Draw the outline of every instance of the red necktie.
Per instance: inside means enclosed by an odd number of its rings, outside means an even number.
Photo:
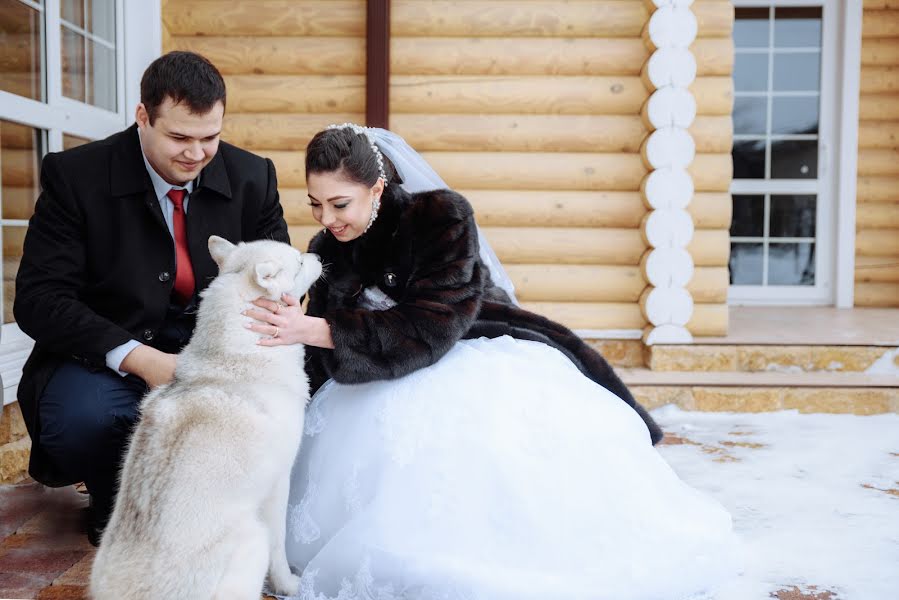
[[[171,188],[167,195],[174,205],[173,216],[173,225],[176,256],[176,274],[173,292],[176,299],[185,304],[192,298],[195,287],[195,280],[188,247],[185,214],[183,206],[183,201],[187,190]]]

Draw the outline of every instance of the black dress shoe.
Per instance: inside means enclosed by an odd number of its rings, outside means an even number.
[[[98,547],[100,543],[104,529],[108,523],[112,510],[112,502],[104,498],[99,498],[91,494],[88,510],[86,527],[88,540],[93,546]]]

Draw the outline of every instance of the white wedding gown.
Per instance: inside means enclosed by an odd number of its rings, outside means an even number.
[[[636,412],[613,394],[583,376],[563,354],[547,345],[505,337],[462,341],[434,365],[397,380],[355,385],[325,383],[308,406],[303,443],[292,474],[287,537],[288,561],[302,576],[302,600],[408,599],[563,600],[569,599],[664,600],[708,597],[717,583],[734,573],[735,546],[729,513],[717,502],[682,483],[651,445],[647,429]]]

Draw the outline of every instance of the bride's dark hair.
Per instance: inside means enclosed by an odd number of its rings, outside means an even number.
[[[314,136],[307,146],[305,160],[305,174],[340,172],[350,180],[368,186],[373,186],[380,175],[377,156],[367,136],[362,133],[357,133],[347,126],[322,130]],[[384,169],[388,182],[398,183],[396,172],[392,164],[387,158],[383,157]]]

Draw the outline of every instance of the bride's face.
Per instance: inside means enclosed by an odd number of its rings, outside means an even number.
[[[358,238],[364,232],[370,221],[374,198],[380,198],[383,191],[383,182],[380,178],[375,185],[371,187],[349,180],[339,172],[314,173],[307,176],[307,190],[313,217],[323,226],[328,229],[337,240],[345,242]]]

